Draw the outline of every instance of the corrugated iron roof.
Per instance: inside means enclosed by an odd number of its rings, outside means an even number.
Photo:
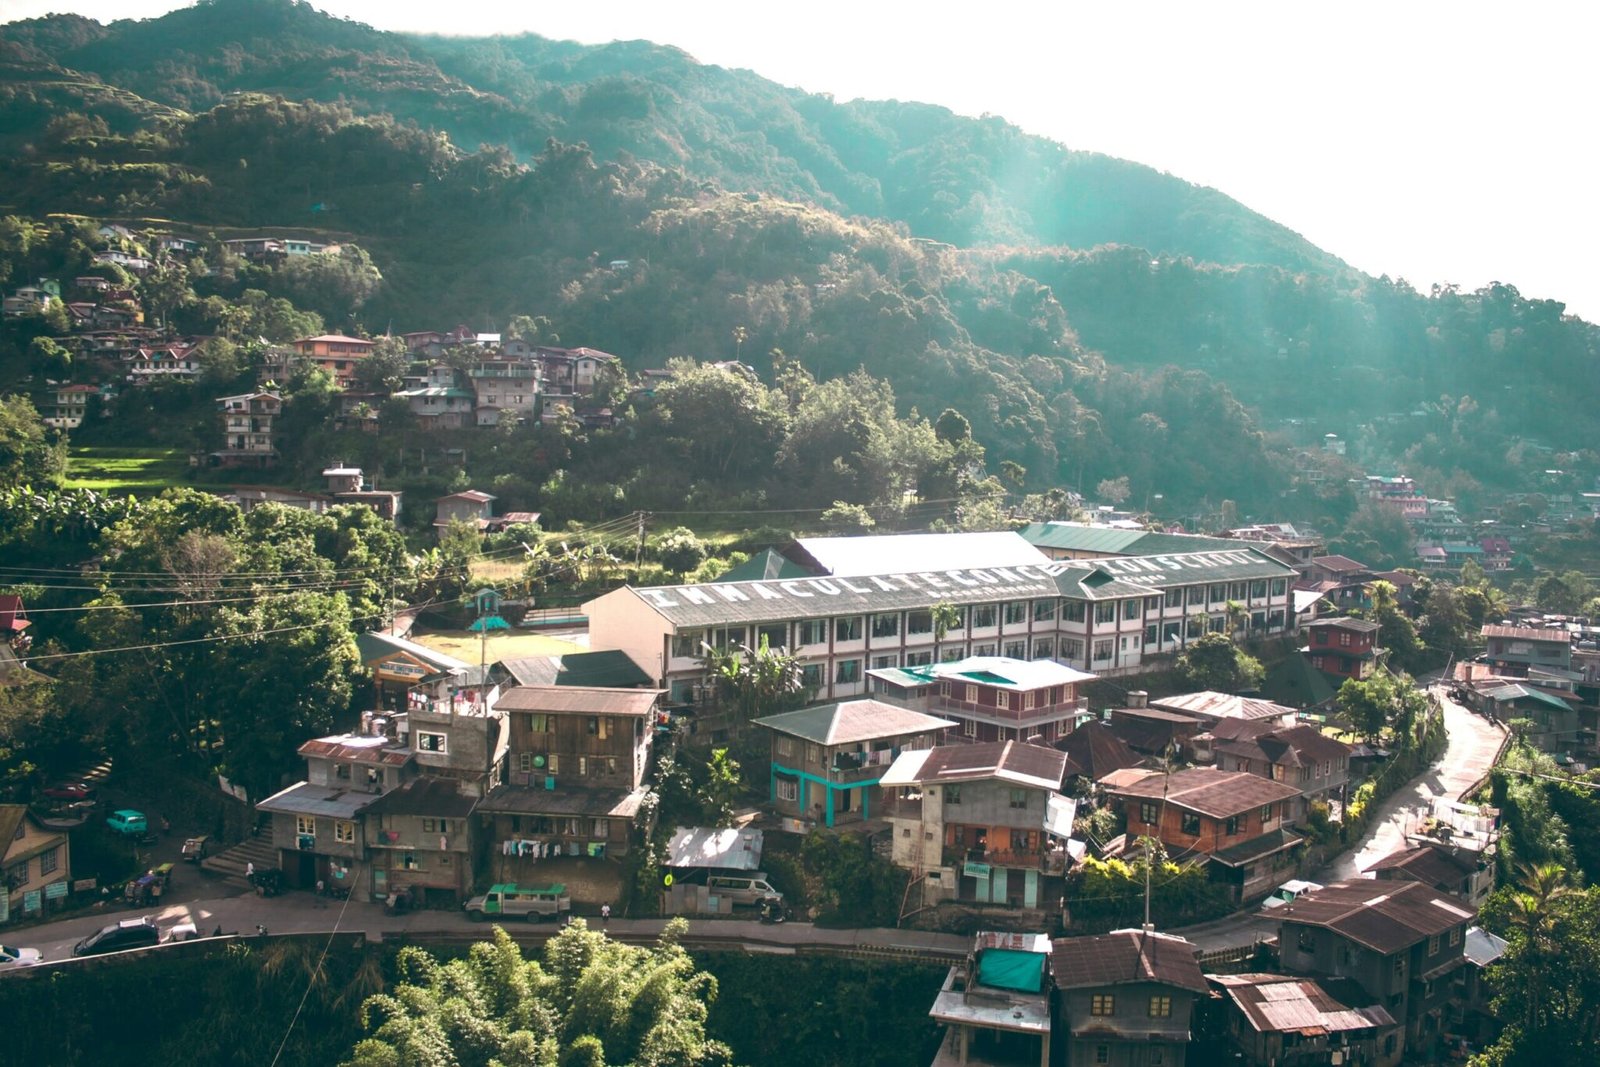
[[[652,714],[661,694],[660,690],[608,688],[573,686],[521,686],[503,691],[495,706],[499,710],[598,715],[646,716]]]
[[[1155,555],[1238,548],[1238,540],[1186,534],[1175,534],[1156,531],[1118,529],[1071,522],[1031,523],[1018,531],[1018,535],[1035,546],[1060,550],[1103,553],[1109,555]]]
[[[1224,552],[999,566],[981,565],[932,570],[884,571],[874,574],[759,581],[745,581],[618,589],[584,605],[585,614],[592,614],[593,605],[610,597],[637,598],[674,626],[687,628],[924,608],[941,601],[962,605],[1064,597],[1094,601],[1142,597],[1167,587],[1216,582],[1290,577],[1294,570],[1250,548],[1236,547]]]
[[[1477,911],[1419,882],[1401,882],[1361,879],[1333,884],[1304,894],[1275,911],[1282,924],[1303,924],[1330,929],[1386,955],[1412,946],[1423,939],[1474,919]]]
[[[1056,749],[1012,741],[940,746],[928,750],[918,750],[902,753],[881,780],[881,785],[935,784],[994,779],[1037,788],[1059,790],[1065,773],[1066,755]]]
[[[1300,795],[1294,787],[1252,774],[1199,767],[1181,770],[1168,775],[1153,773],[1138,781],[1107,790],[1114,795],[1143,800],[1165,798],[1168,804],[1215,818],[1225,818]]]
[[[414,758],[414,752],[385,736],[345,734],[315,739],[303,743],[297,751],[301,756],[320,757],[342,762],[396,766],[403,766]]]
[[[1197,947],[1183,938],[1153,932],[1122,930],[1103,935],[1054,939],[1052,956],[1052,969],[1058,989],[1072,989],[1122,984],[1152,982],[1204,994],[1208,988],[1199,964]]]
[[[1553,642],[1566,644],[1570,643],[1571,637],[1567,631],[1556,629],[1546,629],[1509,625],[1487,624],[1481,628],[1481,636],[1525,640]]]
[[[1212,691],[1201,691],[1150,700],[1150,707],[1214,719],[1233,718],[1255,719],[1292,718],[1295,714],[1295,709],[1265,700]]]
[[[1383,1006],[1349,1007],[1333,997],[1314,980],[1270,974],[1210,975],[1210,981],[1223,988],[1253,1028],[1260,1033],[1289,1032],[1312,1036],[1366,1029],[1385,1029],[1399,1025]]]
[[[752,720],[755,725],[824,745],[849,744],[940,731],[956,725],[953,721],[871,699],[857,699],[788,712]]]

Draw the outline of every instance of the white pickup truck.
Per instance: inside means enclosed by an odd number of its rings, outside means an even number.
[[[564,883],[540,887],[522,887],[510,883],[493,885],[486,893],[468,900],[463,906],[472,921],[483,921],[489,918],[521,918],[534,923],[557,918],[571,912],[571,898],[567,895]]]

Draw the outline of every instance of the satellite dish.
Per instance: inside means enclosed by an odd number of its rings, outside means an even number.
[[[533,765],[537,768],[543,768],[546,764],[546,758],[542,755],[536,755],[533,761]]]

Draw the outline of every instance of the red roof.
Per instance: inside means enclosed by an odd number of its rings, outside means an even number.
[[[25,611],[20,596],[14,595],[0,595],[0,631],[19,632],[32,624],[25,618]]]

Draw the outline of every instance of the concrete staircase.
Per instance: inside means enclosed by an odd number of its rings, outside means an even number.
[[[270,836],[264,835],[248,838],[243,842],[223,851],[205,857],[201,862],[201,868],[238,880],[242,884],[246,884],[245,875],[247,864],[253,864],[258,871],[277,867],[279,860],[278,851],[272,847]]]

